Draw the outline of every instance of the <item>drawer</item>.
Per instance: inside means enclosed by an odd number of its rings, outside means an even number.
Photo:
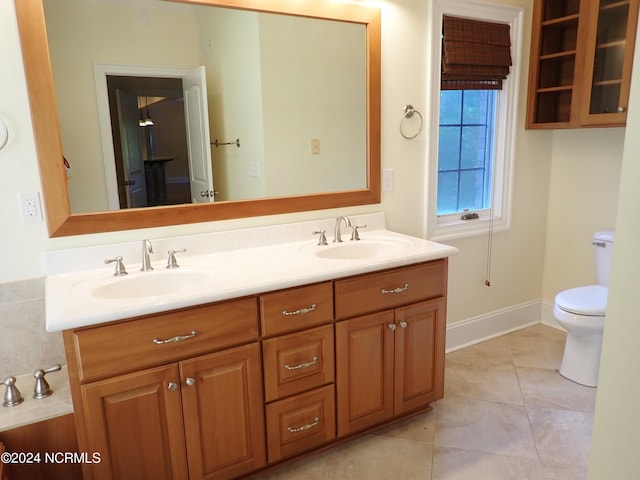
[[[447,258],[424,263],[341,280],[335,281],[335,316],[336,320],[348,318],[385,309],[446,295],[447,279]]]
[[[313,449],[335,438],[335,390],[333,384],[324,387],[267,405],[266,409],[268,450],[268,462],[272,463],[284,458]]]
[[[265,392],[265,398],[267,402],[321,386],[334,381],[334,339],[333,324],[271,339],[263,340],[263,353]]]
[[[303,329],[332,322],[333,318],[333,290],[331,281],[323,283],[311,285],[260,295],[260,314],[262,333],[264,337],[268,337]]]
[[[73,348],[77,356],[80,381],[86,381],[117,373],[136,370],[141,368],[165,363],[189,357],[194,355],[248,342],[258,340],[257,298],[244,299],[173,311],[111,324],[65,332],[66,349]]]

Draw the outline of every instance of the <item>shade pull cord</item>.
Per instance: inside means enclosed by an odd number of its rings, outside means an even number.
[[[491,180],[491,205],[489,208],[489,235],[487,239],[487,264],[485,273],[484,282],[485,286],[490,287],[491,285],[491,255],[493,252],[493,209],[495,193],[495,180],[493,177]]]
[[[493,220],[494,222],[492,206],[489,212],[490,217],[489,220],[489,226],[487,246],[487,259],[486,266],[485,283],[484,281],[485,286],[490,287],[491,285],[491,272],[492,254],[493,232]]]

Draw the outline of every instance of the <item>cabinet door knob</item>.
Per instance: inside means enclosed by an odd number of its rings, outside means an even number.
[[[185,381],[186,385],[191,386],[195,385],[196,382],[194,378],[190,377],[187,377]]]
[[[405,321],[401,321],[400,323],[400,327],[404,329],[406,329],[408,325],[409,324]]]
[[[178,387],[177,383],[173,382],[170,382],[168,385],[168,390],[171,391],[175,391]]]
[[[388,328],[392,331],[395,331],[397,327],[395,324],[388,324]]]

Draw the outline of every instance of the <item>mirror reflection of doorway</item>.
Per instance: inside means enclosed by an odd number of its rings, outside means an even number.
[[[190,188],[188,152],[186,132],[182,80],[177,78],[117,76],[107,75],[107,83],[116,171],[120,208],[130,208],[187,203],[191,203],[192,199]]]

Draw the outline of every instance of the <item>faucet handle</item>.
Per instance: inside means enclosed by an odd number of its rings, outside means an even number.
[[[4,400],[2,405],[5,407],[10,407],[15,406],[23,402],[24,399],[18,389],[15,385],[16,381],[16,378],[12,376],[8,376],[3,380],[3,384],[7,387],[4,396]]]
[[[116,263],[114,276],[123,276],[128,274],[128,273],[123,262],[123,257],[119,256],[114,257],[116,258],[109,259],[105,259],[104,262],[105,264]]]
[[[168,259],[166,268],[169,269],[174,269],[179,267],[179,265],[177,262],[175,255],[177,253],[182,253],[186,252],[186,249],[181,249],[179,250],[169,250],[168,253]]]
[[[352,241],[357,240],[355,241],[360,240],[358,229],[361,228],[365,228],[367,227],[366,223],[365,225],[352,225],[352,230],[351,239]]]
[[[327,245],[326,232],[325,230],[321,230],[319,231],[315,231],[311,233],[314,235],[319,235],[318,242],[317,246],[318,245]]]
[[[60,371],[62,367],[60,364],[56,364],[51,367],[45,370],[43,369],[39,369],[34,372],[33,375],[36,379],[33,396],[34,399],[41,399],[47,397],[53,393],[48,383],[45,379],[45,374]]]

